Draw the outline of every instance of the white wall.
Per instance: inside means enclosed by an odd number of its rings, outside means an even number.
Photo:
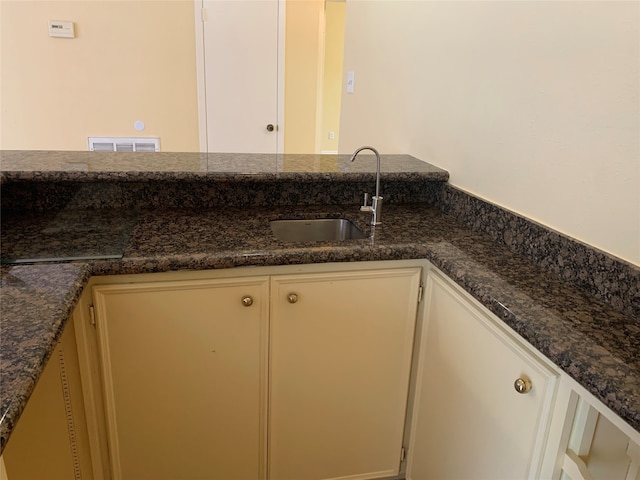
[[[452,184],[636,264],[640,263],[640,1],[446,1],[356,0],[347,3],[347,30],[344,71],[355,70],[355,94],[343,94],[340,149],[344,154],[363,144],[375,145],[384,153],[408,153],[450,171]]]

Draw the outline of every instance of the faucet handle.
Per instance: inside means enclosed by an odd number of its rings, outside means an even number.
[[[364,193],[364,199],[363,204],[360,208],[360,211],[372,212],[372,206],[368,204],[369,193]]]
[[[364,193],[364,199],[363,204],[360,208],[360,211],[372,212],[372,205],[368,205],[369,194],[368,193]]]

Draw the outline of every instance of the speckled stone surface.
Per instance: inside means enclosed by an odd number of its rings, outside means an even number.
[[[451,216],[442,214],[437,208],[416,204],[412,205],[387,206],[383,226],[376,227],[372,237],[340,243],[293,244],[275,240],[268,223],[270,219],[342,216],[350,219],[370,236],[369,216],[350,205],[332,208],[317,206],[303,209],[276,208],[247,211],[243,209],[227,209],[224,213],[213,211],[147,211],[141,213],[122,260],[118,262],[95,262],[94,274],[110,274],[235,267],[239,266],[428,258],[516,331],[638,430],[640,426],[640,326],[638,319],[615,310],[605,303],[590,296],[518,254],[496,244],[491,238],[463,227]]]
[[[36,211],[43,212],[62,209],[151,208],[207,208],[233,206],[252,207],[284,205],[300,205],[360,203],[365,192],[372,194],[375,190],[375,175],[371,174],[369,181],[347,180],[284,179],[280,181],[243,180],[239,183],[207,178],[200,180],[170,180],[143,182],[119,181],[73,182],[9,182],[2,186],[2,210],[7,211]],[[385,204],[394,204],[410,202],[425,202],[433,204],[442,182],[418,177],[410,181],[385,179],[380,182]]]
[[[361,152],[353,163],[349,159],[351,155],[206,153],[170,153],[164,152],[148,153],[39,151],[6,151],[0,151],[0,182],[21,180],[38,181],[91,181],[104,180],[111,181],[190,180],[206,178],[237,182],[249,180],[270,180],[287,178],[303,181],[311,179],[336,180],[346,177],[358,181],[368,180],[376,170],[375,156],[366,151]],[[407,155],[388,155],[381,153],[381,170],[387,179],[400,180],[411,180],[419,176],[433,180],[446,181],[450,177],[446,171]]]
[[[4,448],[11,432],[23,409],[50,355],[53,350],[89,276],[90,268],[85,264],[51,264],[49,265],[27,265],[5,266],[0,268],[1,281],[0,300],[0,451]]]
[[[217,206],[248,206],[339,204],[361,202],[364,193],[374,194],[376,164],[375,157],[364,152],[352,163],[347,155],[278,155],[139,153],[71,152],[3,152],[1,153],[2,211],[46,211],[54,209],[147,208],[209,208]],[[383,155],[381,163],[382,178],[381,185],[385,204],[413,202],[435,202],[439,186],[449,178],[446,171],[406,155]],[[89,164],[85,171],[68,165]]]
[[[440,188],[441,197],[438,203],[443,211],[454,216],[457,220],[475,231],[482,233],[512,250],[525,256],[543,268],[576,285],[590,294],[609,303],[612,307],[640,320],[640,268],[586,244],[543,226],[527,218],[487,202],[449,185]]]
[[[225,176],[229,192],[213,201],[184,203],[197,194],[181,195],[179,189],[163,194],[161,189],[174,181],[166,178],[127,183],[134,185],[148,184],[163,199],[136,205],[139,209],[119,259],[90,260],[85,263],[4,267],[2,289],[2,361],[11,364],[17,378],[32,379],[28,383],[2,379],[1,405],[11,407],[10,423],[1,422],[2,447],[41,370],[52,343],[49,332],[60,332],[60,318],[67,317],[89,275],[124,274],[290,264],[426,258],[452,278],[523,337],[640,432],[640,320],[632,307],[635,296],[620,296],[621,307],[605,295],[598,297],[574,281],[574,276],[561,274],[549,265],[568,257],[559,246],[564,241],[539,230],[503,214],[435,181],[412,177],[403,187],[398,180],[398,192],[425,187],[426,193],[416,193],[418,203],[409,203],[411,194],[383,206],[383,225],[371,232],[368,214],[359,211],[354,191],[340,197],[340,187],[353,186],[353,190],[372,186],[370,172],[362,185],[347,176],[341,179],[305,174],[291,179],[271,177],[256,181],[242,175],[238,183]],[[369,236],[364,240],[293,244],[274,239],[268,221],[277,218],[302,218],[337,215],[351,219]],[[93,202],[50,202],[71,211],[70,205],[97,208],[137,204],[135,200],[113,203],[116,195],[98,195],[97,185],[124,185],[111,178],[93,182]],[[37,185],[54,186],[52,179],[27,181],[17,172],[3,178],[3,208],[8,185],[25,185],[24,191]],[[8,268],[21,268],[30,275],[30,286],[20,291],[4,281],[13,271]],[[548,238],[544,256],[536,257],[517,245],[527,245],[527,236]],[[34,299],[46,302],[36,330],[22,330],[22,323],[33,321],[29,305]],[[203,189],[217,180],[206,176],[198,183],[179,174],[177,184]],[[59,296],[45,294],[58,268],[65,279],[54,283]],[[32,216],[11,224],[11,230],[28,232]],[[92,182],[85,177],[78,182],[64,181],[63,187]],[[277,194],[268,194],[268,184],[288,183],[276,187]],[[221,203],[225,198],[238,198],[236,205]],[[46,194],[33,197],[49,206]],[[594,274],[604,275],[608,260]],[[323,197],[322,186],[336,198]],[[261,190],[264,198],[250,198]],[[472,221],[474,214],[480,218],[478,226]],[[6,344],[4,329],[8,329],[9,340]],[[21,354],[32,349],[37,355]],[[571,261],[580,264],[580,256]]]
[[[10,263],[27,263],[37,261],[85,260],[99,258],[120,258],[136,220],[136,211],[132,209],[116,209],[111,208],[98,210],[80,210],[66,209],[39,213],[4,211],[0,219],[0,260],[3,264]]]
[[[290,264],[426,258],[446,273],[550,359],[640,431],[640,327],[636,318],[624,314],[505,247],[498,246],[492,238],[464,227],[453,217],[425,204],[387,206],[383,226],[376,227],[373,237],[340,243],[294,244],[279,241],[273,236],[268,223],[270,219],[342,216],[352,220],[369,236],[368,214],[360,212],[355,205],[298,208],[282,207],[248,209],[141,211],[121,260],[91,261],[92,275],[124,274]]]

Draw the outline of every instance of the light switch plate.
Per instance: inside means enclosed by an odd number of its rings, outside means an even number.
[[[353,71],[349,71],[347,75],[347,93],[353,93],[354,91],[354,78],[355,76]]]
[[[52,37],[71,38],[75,38],[75,32],[74,23],[70,21],[49,21],[49,36]]]

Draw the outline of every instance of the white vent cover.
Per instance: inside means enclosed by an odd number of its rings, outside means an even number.
[[[107,151],[130,152],[160,152],[159,137],[88,137],[89,151]]]

